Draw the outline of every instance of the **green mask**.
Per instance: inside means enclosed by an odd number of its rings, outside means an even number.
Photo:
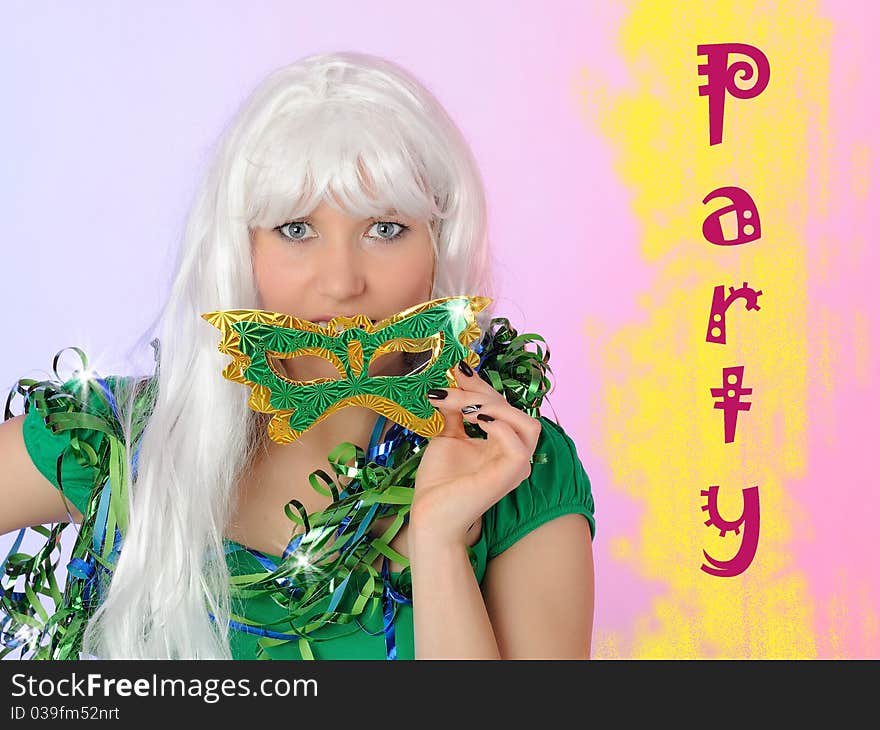
[[[474,316],[492,301],[484,296],[454,296],[432,300],[410,308],[374,324],[364,315],[333,318],[326,327],[288,315],[260,310],[233,310],[208,312],[201,316],[223,333],[218,350],[234,358],[221,374],[226,378],[252,387],[248,405],[255,411],[274,414],[268,426],[269,436],[278,443],[288,443],[339,409],[348,406],[364,406],[421,435],[431,437],[443,430],[444,418],[425,396],[428,389],[458,387],[450,370],[463,360],[476,369],[480,357],[467,346],[482,336]],[[392,352],[416,353],[430,351],[430,358],[423,368],[406,375],[368,376],[371,359]],[[273,360],[315,355],[333,363],[340,377],[293,381]]]

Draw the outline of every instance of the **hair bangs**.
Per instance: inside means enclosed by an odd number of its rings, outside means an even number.
[[[250,167],[245,187],[247,197],[246,208],[249,227],[272,228],[308,215],[323,201],[349,216],[358,218],[379,217],[392,213],[427,221],[440,215],[435,192],[429,188],[425,156],[397,125],[389,123],[387,117],[348,105],[335,104],[316,108],[296,119],[280,116],[278,123],[263,132],[258,160],[249,157]]]

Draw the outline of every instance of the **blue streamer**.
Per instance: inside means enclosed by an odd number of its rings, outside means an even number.
[[[95,571],[91,561],[86,561],[79,558],[74,558],[68,563],[67,568],[68,572],[80,579],[87,580],[91,578]]]
[[[121,422],[121,420],[118,409],[116,399],[108,385],[105,378],[95,378],[94,380],[101,388],[110,404],[114,416],[117,422]]]
[[[383,560],[382,575],[384,585],[383,602],[383,618],[384,622],[383,629],[385,640],[387,660],[397,660],[397,655],[394,621],[396,614],[395,603],[411,605],[413,601],[395,590],[390,579],[388,559],[386,555]]]
[[[387,419],[384,416],[380,415],[375,424],[371,435],[370,444],[368,450],[368,455],[372,454],[378,443],[382,430]]]
[[[227,622],[230,628],[243,632],[257,635],[274,639],[291,640],[291,635],[245,624],[231,619]],[[215,616],[209,612],[209,618],[212,622],[216,622]]]
[[[109,513],[110,498],[112,486],[108,477],[103,487],[99,505],[99,509],[95,521],[95,529],[93,533],[93,549],[96,553],[100,553],[106,532]]]
[[[138,471],[138,466],[139,454],[143,436],[142,434],[135,447],[134,453],[132,459],[132,480],[136,482]]]
[[[0,618],[0,645],[14,649],[22,645],[25,642],[6,630],[6,626],[12,624],[12,616],[7,614]],[[2,574],[9,557],[17,552],[22,541],[26,528],[22,528],[17,537],[0,566],[0,574]],[[24,599],[26,595],[24,592],[9,591],[9,597],[14,602],[19,601]],[[0,587],[0,597],[7,595],[5,591]]]
[[[383,585],[383,629],[386,651],[386,660],[394,660],[398,658],[394,620],[396,616],[395,603],[411,604],[413,602],[395,590],[390,577],[388,556],[384,556],[381,574]],[[386,438],[382,443],[378,443],[379,435],[387,419],[382,415],[377,421],[373,433],[368,451],[368,462],[373,462],[383,466],[387,466],[388,456],[398,444],[411,436],[415,436],[414,432],[398,424],[394,424],[388,433]]]

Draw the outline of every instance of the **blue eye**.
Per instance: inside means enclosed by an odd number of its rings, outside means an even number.
[[[286,239],[299,241],[306,240],[302,237],[288,232],[284,229],[302,230],[305,227],[311,227],[306,221],[294,221],[283,225],[276,228]]]
[[[397,226],[400,230],[392,235],[387,236],[380,234],[379,239],[386,241],[392,241],[404,235],[409,228],[405,225],[390,221],[378,221],[371,227],[381,226],[387,233],[392,226]]]
[[[383,242],[390,242],[398,239],[404,235],[409,230],[408,226],[392,221],[377,220],[371,225],[370,230],[379,227],[379,236],[373,236],[369,235],[365,237]],[[305,236],[305,228],[311,229],[311,224],[304,220],[302,221],[293,221],[282,225],[275,228],[286,240],[300,242],[317,236]],[[397,227],[397,232],[393,232],[395,227]]]

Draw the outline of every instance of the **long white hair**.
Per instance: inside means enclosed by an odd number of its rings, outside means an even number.
[[[218,332],[199,315],[216,309],[261,308],[252,269],[250,231],[256,227],[274,227],[308,214],[323,200],[332,205],[335,197],[349,215],[381,216],[390,208],[429,222],[437,260],[432,298],[461,294],[492,295],[484,187],[475,161],[465,138],[433,95],[413,75],[386,59],[362,53],[348,52],[309,56],[271,73],[251,94],[222,136],[189,212],[169,297],[153,327],[158,336],[157,377],[150,382],[153,398],[134,469],[128,475],[130,521],[111,584],[86,630],[82,654],[109,659],[230,659],[228,618],[230,614],[229,577],[222,538],[235,505],[237,481],[265,436],[265,419],[247,407],[249,389],[220,376],[230,358],[218,352]],[[121,400],[129,464],[134,456],[132,409],[133,391]],[[492,305],[477,316],[483,331],[492,313]]]

